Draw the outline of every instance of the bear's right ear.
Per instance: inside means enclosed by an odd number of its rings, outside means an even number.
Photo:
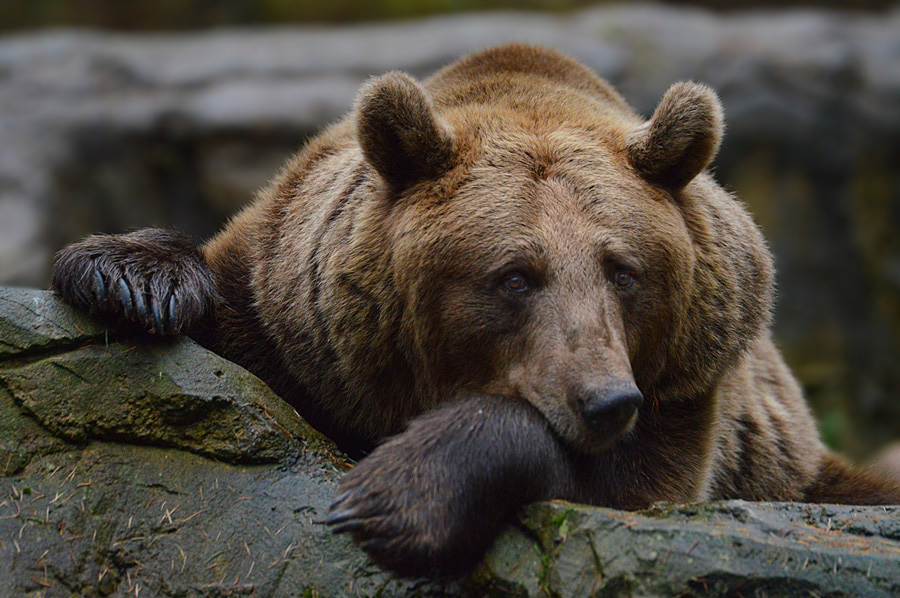
[[[399,191],[423,179],[437,176],[449,168],[453,155],[453,137],[445,125],[441,123],[424,88],[409,76],[401,72],[390,72],[367,82],[361,89],[356,105],[357,131],[358,139],[366,159],[395,191]]]
[[[674,192],[679,191],[709,165],[717,153],[724,130],[723,110],[715,92],[707,86],[691,82],[682,82],[669,87],[650,120],[630,133],[627,139],[627,151],[630,162],[646,180]]]

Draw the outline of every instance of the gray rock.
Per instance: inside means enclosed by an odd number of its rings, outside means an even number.
[[[246,595],[277,596],[407,594],[446,595],[454,588],[392,580],[372,565],[345,537],[336,537],[318,523],[332,500],[341,472],[350,466],[344,457],[253,375],[184,338],[168,342],[117,340],[107,337],[105,328],[61,304],[46,292],[0,289],[0,490],[0,596],[16,596],[47,590],[47,595]]]
[[[475,578],[496,594],[530,596],[760,596],[777,597],[814,596],[896,596],[900,588],[900,507],[856,507],[732,501],[704,505],[660,506],[637,514],[559,502],[532,504],[521,519],[521,527],[509,529],[486,558]]]
[[[55,349],[61,349],[96,340],[106,336],[106,329],[86,315],[73,310],[61,309],[59,303],[52,294],[20,289],[4,289],[0,298],[0,322],[2,322],[2,335],[0,335],[0,359],[23,358],[29,355],[38,354]]]
[[[184,338],[168,341],[109,338],[103,326],[61,304],[48,292],[0,289],[0,527],[0,595],[99,595],[416,596],[523,596],[820,595],[890,596],[900,591],[900,507],[849,507],[731,502],[699,506],[658,507],[638,514],[557,502],[529,505],[516,525],[504,532],[472,579],[450,584],[392,579],[372,565],[345,537],[337,537],[315,522],[324,515],[348,461],[253,375]]]

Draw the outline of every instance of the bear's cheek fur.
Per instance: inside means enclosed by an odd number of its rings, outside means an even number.
[[[422,311],[427,313],[427,325],[422,327],[430,335],[428,346],[439,348],[422,357],[429,363],[422,370],[430,373],[431,383],[441,389],[447,400],[461,394],[478,395],[491,394],[508,396],[513,394],[497,382],[509,364],[521,360],[521,349],[530,333],[529,310],[527,305],[516,305],[496,290],[490,282],[475,277],[444,279],[434,290],[434,294],[419,304],[430,306]]]
[[[646,394],[666,368],[667,341],[678,334],[687,301],[694,258],[692,243],[679,208],[671,198],[597,152],[596,160],[560,160],[546,169],[547,179],[534,180],[505,154],[491,156],[490,165],[473,167],[466,183],[442,199],[436,185],[422,186],[397,206],[393,266],[406,317],[401,342],[413,358],[419,392],[427,394],[432,405],[463,396],[516,396],[532,402],[566,443],[593,452],[607,447],[617,438],[603,438],[586,426],[577,405],[580,389],[635,384]],[[555,280],[522,303],[503,296],[496,276],[511,261],[522,259]],[[632,293],[618,293],[611,286],[605,253],[624,252],[641,267]],[[582,328],[573,340],[572,321],[574,313],[581,312]],[[527,146],[507,154],[527,157]]]
[[[691,294],[691,270],[689,266],[693,263],[693,252],[689,241],[685,239],[682,243],[669,245],[665,251],[655,254],[653,266],[636,283],[639,287],[623,301],[622,315],[627,342],[629,357],[637,386],[651,402],[655,400],[650,390],[663,375],[667,365],[668,347],[672,339],[682,334],[688,312]],[[679,255],[684,257],[682,262],[677,261]]]
[[[565,283],[550,284],[523,301],[513,300],[499,289],[494,273],[503,264],[487,247],[491,245],[473,222],[451,234],[447,225],[440,231],[429,227],[405,236],[407,250],[394,255],[399,269],[418,274],[400,281],[410,320],[416,323],[404,331],[416,364],[417,387],[428,392],[432,405],[466,396],[521,397],[534,405],[567,444],[592,453],[609,447],[621,435],[604,436],[586,426],[577,405],[580,389],[635,384],[646,394],[666,366],[666,341],[677,333],[689,292],[690,269],[682,267],[693,262],[692,244],[683,225],[632,231],[622,222],[608,228],[622,232],[621,245],[637,248],[641,271],[631,292],[617,293],[599,263],[570,264],[563,255],[546,254],[547,268],[570,272]],[[672,206],[623,200],[621,210],[627,221],[670,222],[658,212],[679,211]],[[573,337],[572,314],[579,310],[586,327]],[[503,239],[522,238],[523,232],[503,230]],[[441,220],[434,216],[424,222]],[[499,245],[509,248],[509,240]],[[638,233],[639,239],[627,238]]]
[[[437,403],[463,396],[521,397],[535,406],[567,444],[585,452],[597,452],[612,446],[628,428],[606,436],[586,426],[576,404],[579,389],[636,383],[640,389],[650,388],[665,362],[665,340],[672,335],[679,318],[668,298],[685,297],[684,278],[672,273],[680,271],[669,261],[685,248],[670,248],[645,259],[650,265],[631,294],[619,295],[604,278],[592,277],[587,289],[588,300],[569,294],[567,287],[543,289],[519,304],[496,292],[485,275],[474,271],[467,276],[432,277],[418,287],[416,302],[419,308],[418,346],[439,348],[423,354],[419,374],[427,378],[425,386],[437,390]],[[566,326],[566,312],[584,308],[588,302],[595,326],[574,338]]]
[[[499,400],[515,397],[525,399],[540,411],[560,437],[570,444],[584,448],[597,444],[590,431],[584,424],[572,399],[574,389],[600,374],[596,365],[606,361],[599,351],[575,350],[565,339],[558,323],[552,318],[542,317],[542,297],[536,296],[517,304],[502,297],[475,289],[466,281],[454,281],[445,286],[434,312],[436,320],[432,328],[441,351],[435,358],[441,362],[431,367],[432,371],[438,371],[448,395],[465,396],[493,395]],[[631,377],[624,348],[617,369],[622,377]]]

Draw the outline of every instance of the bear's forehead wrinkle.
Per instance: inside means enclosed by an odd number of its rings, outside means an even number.
[[[664,243],[668,234],[663,225],[678,210],[642,181],[624,176],[613,152],[595,140],[571,151],[569,145],[576,143],[567,130],[541,136],[518,131],[506,131],[500,136],[485,140],[483,151],[450,201],[440,205],[440,230],[433,231],[437,246],[483,255],[488,263],[498,266],[515,260],[536,269],[546,268],[550,276],[558,267],[595,269],[607,256],[628,257],[641,269],[647,269],[648,249]],[[549,167],[545,177],[531,177],[531,164],[542,159],[558,161]]]
[[[589,255],[593,253],[596,246],[606,238],[605,226],[597,226],[592,222],[578,200],[563,182],[556,180],[546,180],[536,184],[535,194],[540,198],[540,213],[536,228],[544,242],[554,255]]]
[[[497,186],[501,181],[510,185],[531,180],[538,181],[556,179],[565,180],[574,192],[594,200],[611,195],[634,196],[643,194],[652,195],[643,188],[640,181],[623,179],[619,153],[588,134],[566,130],[557,130],[544,135],[535,135],[518,131],[504,131],[484,141],[481,153],[470,171],[469,179],[475,183],[489,181],[489,186]]]
[[[638,199],[630,203],[609,202],[587,206],[558,185],[554,193],[545,193],[547,200],[542,203],[541,215],[534,232],[546,247],[551,269],[566,263],[597,266],[609,258],[624,262],[640,270],[653,269],[655,261],[665,257],[669,252],[682,250],[685,242],[680,229],[658,214],[659,206],[653,202],[647,203]]]
[[[449,212],[443,215],[440,236],[450,235],[461,248],[475,241],[482,244],[492,258],[491,263],[511,259],[520,253],[523,260],[538,252],[524,248],[521,241],[530,239],[545,248],[543,256],[549,265],[570,255],[596,264],[608,255],[632,257],[642,269],[647,267],[645,254],[674,236],[667,223],[678,208],[647,198],[650,193],[642,185],[586,173],[582,176],[555,176],[539,181],[508,171],[480,172],[476,169],[471,180],[461,188],[455,200],[444,206]]]

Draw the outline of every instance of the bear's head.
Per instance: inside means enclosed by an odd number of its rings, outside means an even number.
[[[424,87],[403,73],[389,73],[366,84],[357,103],[356,131],[364,158],[380,177],[391,256],[391,282],[403,311],[398,340],[415,373],[417,390],[432,404],[470,393],[522,398],[535,406],[568,445],[588,453],[606,449],[632,429],[642,412],[675,401],[711,400],[715,383],[768,324],[772,293],[771,259],[762,237],[743,207],[703,172],[717,153],[723,130],[722,109],[713,91],[696,83],[678,83],[668,90],[650,120],[644,123],[601,81],[602,93],[538,79],[507,94],[493,79],[450,93],[437,82]]]

